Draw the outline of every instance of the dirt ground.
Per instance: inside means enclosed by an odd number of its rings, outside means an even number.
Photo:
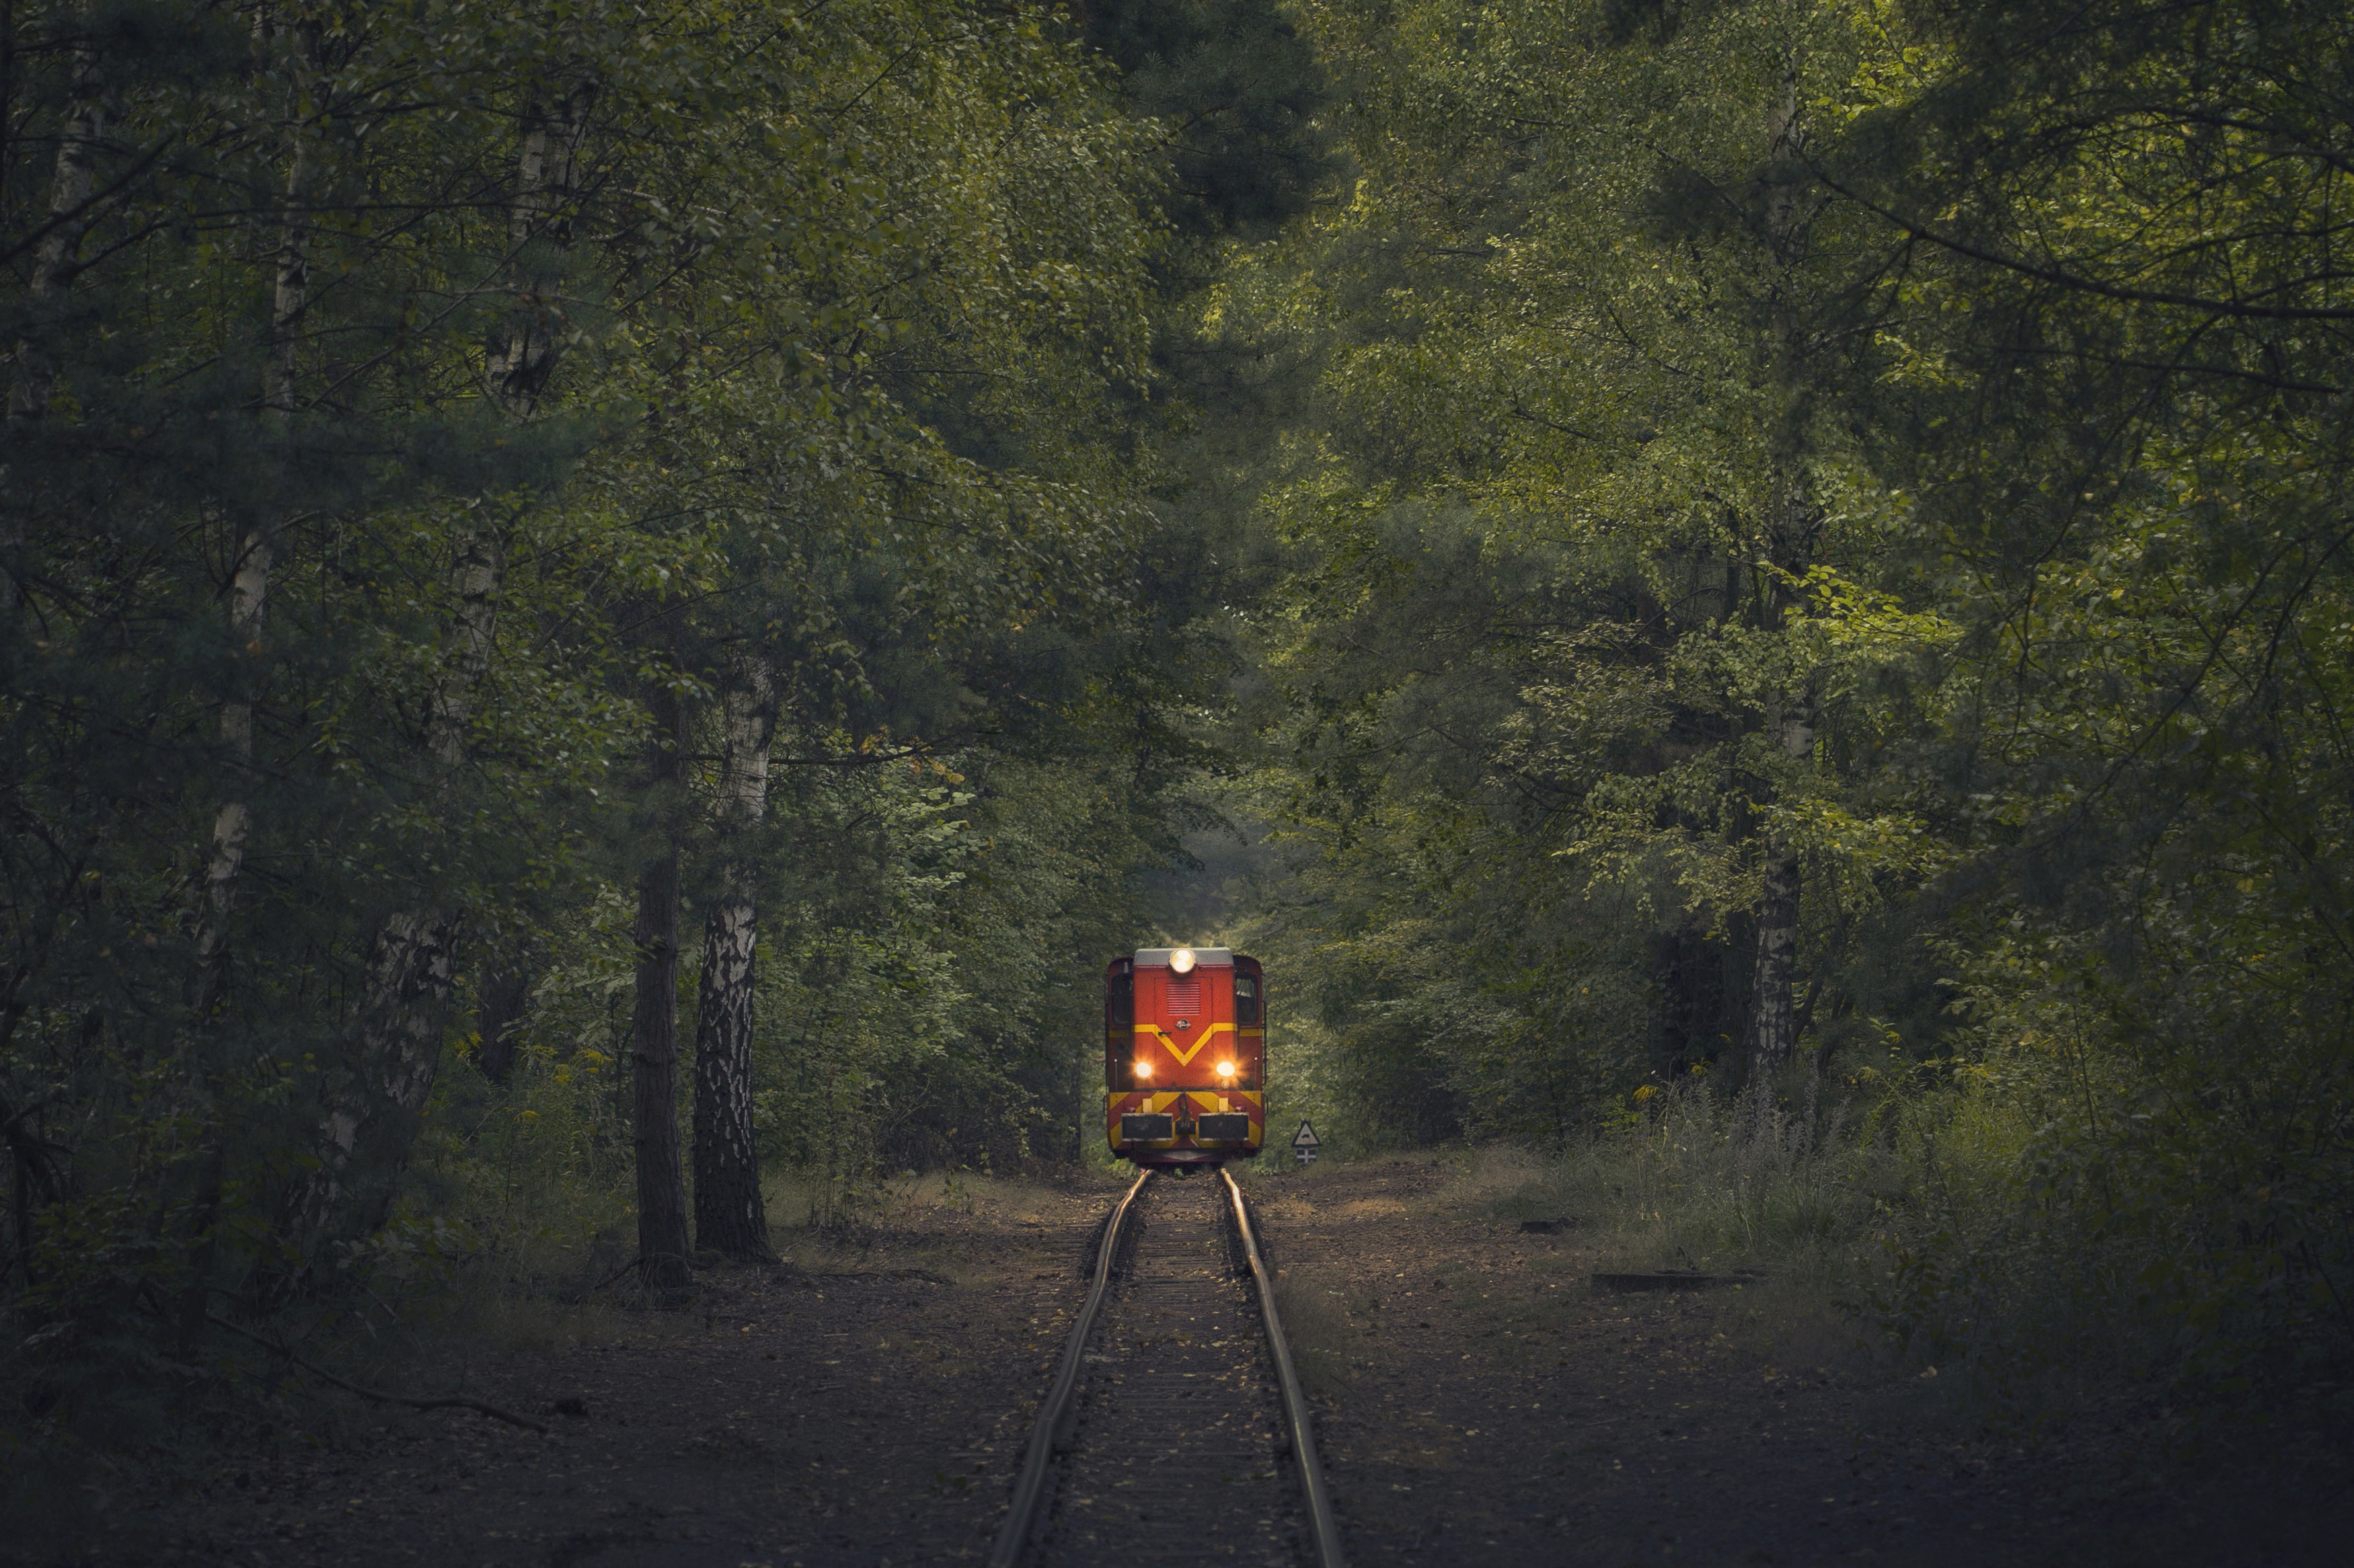
[[[1646,1563],[2296,1564],[2341,1562],[2354,1491],[2349,1443],[2225,1426],[2190,1452],[2179,1417],[2155,1406],[2027,1446],[1956,1435],[1922,1416],[1923,1393],[1847,1365],[1778,1364],[1743,1292],[1601,1295],[1588,1282],[1606,1255],[1578,1233],[1522,1234],[1458,1163],[1420,1160],[1330,1166],[1255,1182],[1295,1342],[1316,1393],[1322,1446],[1352,1563]],[[373,1414],[335,1446],[233,1447],[177,1495],[121,1504],[80,1562],[457,1568],[871,1568],[977,1560],[987,1553],[1050,1361],[1084,1293],[1077,1269],[1095,1223],[1118,1189],[1108,1179],[1061,1185],[1000,1183],[905,1205],[866,1250],[823,1252],[801,1242],[801,1270],[711,1269],[691,1307],[604,1316],[577,1342],[482,1356],[468,1371],[467,1392],[546,1424],[544,1436],[458,1411]]]
[[[785,1236],[805,1268],[702,1270],[698,1299],[672,1310],[598,1313],[580,1343],[479,1358],[467,1371],[466,1393],[546,1425],[545,1436],[461,1411],[373,1414],[364,1436],[321,1450],[281,1445],[224,1453],[217,1471],[174,1497],[126,1513],[87,1562],[341,1568],[634,1568],[928,1564],[984,1557],[1049,1368],[1084,1291],[1076,1273],[1097,1219],[1119,1188],[1106,1181],[1067,1185],[984,1183],[900,1205],[864,1248],[825,1248],[806,1236]]]
[[[1628,1295],[1596,1292],[1593,1273],[1624,1266],[1606,1238],[1583,1241],[1577,1224],[1544,1235],[1492,1217],[1491,1192],[1458,1163],[1416,1160],[1343,1167],[1265,1185],[1260,1205],[1284,1274],[1285,1311],[1321,1392],[1323,1449],[1356,1568],[1389,1563],[1809,1563],[1863,1561],[1937,1565],[2340,1564],[2354,1506],[2354,1445],[2222,1425],[2195,1429],[2157,1402],[2027,1444],[1956,1434],[1926,1389],[1904,1385],[1828,1304],[1756,1299],[1747,1289]]]

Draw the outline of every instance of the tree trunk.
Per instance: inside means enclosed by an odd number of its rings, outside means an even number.
[[[228,995],[228,928],[251,821],[250,804],[242,795],[252,757],[252,710],[249,702],[233,696],[220,704],[217,732],[232,769],[231,789],[217,808],[207,863],[196,946],[202,978],[203,1009],[208,1014],[218,1012]],[[271,559],[271,546],[267,530],[256,529],[243,535],[229,595],[230,627],[245,658],[259,657]]]
[[[477,1013],[478,1059],[482,1073],[495,1084],[504,1085],[512,1075],[516,1055],[517,1028],[526,1010],[531,985],[531,971],[523,955],[516,951],[487,969],[482,976]]]
[[[80,266],[80,244],[91,220],[90,199],[111,102],[99,53],[85,41],[75,47],[73,96],[59,135],[48,211],[52,227],[37,246],[27,293],[37,313],[50,314],[62,303]],[[28,338],[16,344],[4,414],[13,447],[16,432],[45,417],[54,387],[56,361],[49,344]],[[0,625],[13,620],[25,598],[23,560],[27,508],[6,492],[7,466],[0,467]],[[47,332],[49,323],[38,321],[35,332]]]
[[[80,247],[94,215],[91,205],[96,164],[102,146],[111,102],[99,52],[85,40],[73,50],[74,82],[71,101],[59,132],[48,211],[51,227],[37,245],[27,292],[37,308],[51,309],[61,303],[80,267]],[[15,352],[16,374],[9,390],[6,411],[10,420],[40,418],[47,410],[54,383],[55,361],[47,345],[20,341]]]
[[[387,921],[371,945],[366,989],[366,1010],[352,1096],[328,1117],[321,1204],[312,1229],[333,1222],[340,1178],[357,1171],[364,1197],[345,1208],[361,1231],[381,1225],[438,1074],[443,1020],[456,973],[456,922],[436,915],[401,914]]]
[[[228,766],[211,836],[196,927],[197,1011],[189,1064],[189,1087],[200,1101],[211,1086],[215,1032],[231,993],[229,926],[253,814],[246,792],[252,783],[253,719],[250,675],[239,675],[218,707],[218,731]],[[313,173],[313,138],[299,122],[292,129],[284,215],[275,260],[270,331],[263,364],[261,411],[278,491],[292,472],[300,346],[308,303],[308,248],[313,228],[306,203]],[[276,531],[286,509],[281,494],[270,494],[240,533],[229,589],[229,622],[236,655],[258,669]],[[225,1153],[216,1139],[202,1160],[189,1230],[196,1241],[178,1313],[182,1343],[192,1344],[202,1330],[217,1247],[216,1226],[226,1175]],[[289,29],[287,56],[290,106],[298,103],[316,73],[320,28],[305,21]]]
[[[376,937],[363,1022],[364,1096],[373,1092],[397,1123],[421,1111],[438,1067],[440,1016],[454,984],[455,916],[446,910],[396,915]],[[427,721],[426,749],[446,793],[464,762],[473,699],[492,659],[504,544],[496,526],[484,522],[458,541],[451,567],[452,660],[448,675],[435,687]],[[567,98],[554,120],[532,111],[519,148],[509,238],[516,254],[540,242],[567,248],[569,207],[577,192],[579,148],[586,135],[590,91],[584,86]],[[548,281],[541,272],[527,271],[517,285],[525,303],[494,336],[486,355],[493,397],[517,419],[533,418],[560,348],[548,310],[539,302]]]
[[[443,1020],[455,980],[458,933],[454,911],[435,907],[396,914],[380,928],[371,946],[352,1078],[344,1093],[331,1094],[322,1130],[321,1164],[298,1194],[292,1232],[305,1249],[331,1224],[354,1170],[376,1170],[381,1177],[376,1200],[361,1205],[363,1224],[377,1224],[438,1075]],[[504,541],[496,526],[485,522],[459,539],[451,563],[451,668],[433,690],[424,742],[442,793],[453,789],[466,756],[473,697],[490,664],[504,565]],[[510,242],[518,254],[537,242],[567,243],[566,219],[577,187],[578,149],[585,136],[589,97],[585,87],[570,96],[554,122],[534,111],[521,141],[510,219]],[[535,303],[546,279],[534,272],[518,282],[525,303],[494,336],[486,352],[492,397],[518,419],[534,416],[560,346],[545,306]],[[513,1055],[501,1058],[501,1079]]]
[[[1808,142],[1802,114],[1796,58],[1785,60],[1773,100],[1767,109],[1768,148],[1766,156],[1766,230],[1776,263],[1787,266],[1794,258],[1796,238],[1802,226],[1797,201],[1800,185],[1807,176],[1803,164]],[[1777,325],[1777,333],[1787,342],[1787,314]]]
[[[1755,1001],[1747,1041],[1748,1074],[1751,1083],[1763,1083],[1786,1065],[1795,1045],[1795,1017],[1791,995],[1801,883],[1799,863],[1783,834],[1777,832],[1767,834],[1755,972]]]
[[[399,912],[385,921],[370,944],[361,1012],[355,1026],[349,1078],[329,1087],[318,1149],[319,1164],[299,1185],[291,1205],[287,1232],[304,1254],[336,1228],[363,1230],[380,1225],[438,1075],[446,1012],[457,969],[458,921],[445,907]],[[452,566],[454,651],[450,672],[432,692],[427,719],[425,747],[446,795],[462,764],[472,696],[490,663],[501,563],[496,534],[485,526],[461,542]]]
[[[535,104],[526,111],[517,167],[517,193],[510,218],[510,251],[515,266],[515,305],[491,341],[485,357],[484,387],[493,400],[520,418],[534,416],[561,348],[561,318],[553,259],[570,248],[570,204],[579,189],[581,155],[594,98],[592,84],[577,84],[552,110]],[[549,250],[533,255],[535,246],[546,246]]]
[[[695,1128],[695,1221],[697,1244],[739,1260],[770,1259],[753,1125],[752,1062],[757,928],[754,897],[755,867],[740,841],[764,817],[773,697],[769,670],[758,656],[745,656],[736,663],[737,679],[724,694],[726,734],[718,814],[726,852],[721,892],[707,916],[696,1034]]]
[[[1793,992],[1801,895],[1801,865],[1789,832],[1775,821],[1774,806],[1787,777],[1803,770],[1813,756],[1813,705],[1802,689],[1778,693],[1770,722],[1788,767],[1784,779],[1769,780],[1751,1010],[1744,1040],[1747,1120],[1752,1134],[1766,1131],[1774,1114],[1776,1077],[1796,1048],[1797,1028]],[[1802,327],[1803,299],[1797,274],[1807,216],[1799,205],[1807,139],[1795,57],[1785,59],[1766,116],[1766,232],[1776,276],[1771,288],[1774,340],[1788,371],[1809,351]],[[1778,449],[1760,543],[1770,565],[1792,577],[1808,572],[1822,517],[1812,503],[1805,462],[1807,433],[1795,407],[1787,408],[1774,439]],[[1784,578],[1760,582],[1764,626],[1778,631],[1787,621]]]
[[[362,1115],[388,1118],[398,1153],[401,1128],[421,1112],[438,1069],[442,1014],[454,985],[456,920],[447,909],[396,915],[379,933],[374,946],[362,1032]],[[474,697],[491,661],[504,563],[504,539],[487,521],[459,540],[451,566],[452,659],[449,673],[434,690],[427,721],[426,749],[446,794],[464,762]],[[510,219],[511,243],[517,251],[540,241],[568,242],[565,223],[577,186],[578,148],[586,133],[589,93],[584,87],[567,99],[552,133],[549,121],[534,112],[521,143]],[[494,369],[493,393],[512,416],[526,419],[535,414],[559,345],[543,308],[522,311],[493,340],[486,357]],[[534,274],[521,287],[528,301],[544,289],[545,280]]]
[[[680,855],[674,840],[642,867],[638,885],[639,906],[633,936],[636,959],[632,1057],[641,1279],[651,1289],[675,1289],[688,1286],[689,1237],[677,1119],[677,1051],[676,1032]],[[676,692],[663,685],[651,699],[656,726],[649,771],[658,797],[684,778],[686,765],[683,705]]]
[[[455,981],[456,916],[445,908],[398,914],[387,921],[374,942],[361,1028],[362,1091],[397,1121],[420,1114],[438,1070],[443,1015]],[[461,541],[451,566],[453,647],[450,671],[432,692],[427,718],[426,745],[440,795],[449,796],[463,764],[474,696],[491,661],[502,557],[496,531],[484,525]]]
[[[1764,1128],[1773,1106],[1774,1079],[1795,1050],[1797,1034],[1793,991],[1801,890],[1801,866],[1787,830],[1775,826],[1766,835],[1752,1010],[1745,1049],[1753,1130]],[[1810,705],[1792,699],[1780,717],[1778,740],[1785,754],[1796,763],[1804,763],[1812,754],[1814,736]]]
[[[306,202],[313,172],[312,139],[299,125],[291,150],[284,218],[275,263],[270,336],[264,364],[261,408],[272,447],[271,461],[281,481],[292,470],[299,350],[308,302],[308,249],[312,228]],[[206,1012],[215,1012],[228,994],[228,927],[251,821],[250,803],[244,798],[252,756],[252,706],[241,692],[222,701],[217,728],[230,764],[229,787],[216,811],[196,938]],[[258,662],[277,531],[283,507],[272,498],[240,535],[229,595],[230,629],[239,657]],[[297,92],[316,69],[318,27],[306,22],[293,28],[289,58]]]

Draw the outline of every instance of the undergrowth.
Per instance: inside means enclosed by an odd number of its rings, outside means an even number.
[[[2105,1203],[2089,1201],[2085,1150],[2058,1149],[2054,1133],[2022,1114],[2020,1101],[1966,1083],[1830,1106],[1816,1118],[1774,1111],[1754,1134],[1734,1105],[1703,1086],[1654,1097],[1614,1128],[1556,1154],[1493,1157],[1482,1177],[1491,1211],[1509,1219],[1558,1220],[1577,1232],[1609,1268],[1754,1274],[1744,1294],[1769,1330],[1810,1340],[1809,1356],[1833,1355],[1835,1341],[1886,1378],[1930,1387],[1949,1413],[1999,1428],[2032,1430],[2121,1394],[2223,1400],[2295,1383],[2344,1355],[2327,1333],[2289,1338],[2214,1308],[2212,1296],[2168,1287],[2229,1268],[2232,1261],[2164,1226],[2140,1222],[2129,1195]],[[2072,1171],[2073,1189],[2057,1202],[2054,1184]]]

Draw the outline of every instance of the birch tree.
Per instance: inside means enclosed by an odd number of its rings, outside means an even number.
[[[695,1227],[696,1245],[740,1259],[766,1259],[770,1254],[753,1112],[754,971],[758,935],[755,903],[758,874],[749,851],[750,837],[766,812],[770,742],[776,717],[775,681],[763,651],[744,649],[728,661],[720,700],[721,758],[714,814],[718,831],[719,884],[706,916],[703,943],[695,1050]]]
[[[308,1255],[326,1233],[369,1229],[378,1223],[440,1067],[446,1012],[459,973],[461,911],[447,900],[437,906],[404,909],[387,917],[370,941],[349,1076],[332,1089],[319,1147],[319,1166],[299,1192],[288,1223],[296,1246]],[[539,416],[568,333],[560,297],[581,187],[594,88],[578,79],[543,87],[522,110],[502,268],[508,306],[483,344],[482,388],[505,419],[525,426]],[[544,498],[492,493],[469,498],[450,542],[443,667],[428,686],[421,739],[429,790],[442,810],[456,809],[481,688],[493,659],[509,515],[515,507],[546,503]],[[355,1169],[366,1174],[355,1213],[337,1213],[355,1198],[345,1189]]]

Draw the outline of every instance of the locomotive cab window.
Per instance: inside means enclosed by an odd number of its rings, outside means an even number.
[[[1109,978],[1107,987],[1104,1025],[1105,1067],[1108,1086],[1121,1089],[1133,1088],[1134,979],[1132,973],[1123,971]]]
[[[1260,1014],[1257,980],[1251,975],[1237,973],[1234,981],[1235,1007],[1235,1020],[1238,1028],[1257,1027],[1260,1022]]]

